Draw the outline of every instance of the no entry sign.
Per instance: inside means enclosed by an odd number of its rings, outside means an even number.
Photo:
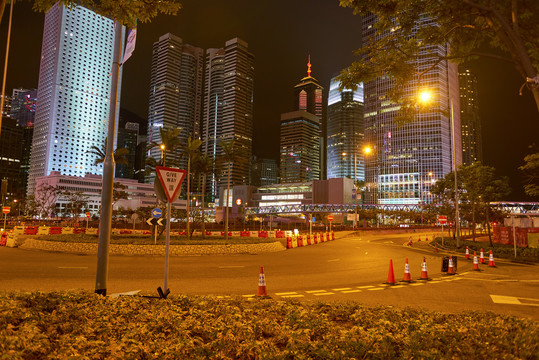
[[[10,207],[2,207],[2,211],[5,215],[6,214],[10,213]]]
[[[438,218],[438,222],[443,225],[447,223],[447,216],[443,215],[439,215]]]

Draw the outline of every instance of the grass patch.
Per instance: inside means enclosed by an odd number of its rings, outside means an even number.
[[[0,315],[0,353],[7,359],[68,358],[97,359],[363,359],[473,359],[502,358],[537,359],[539,352],[539,326],[537,322],[485,312],[467,312],[456,314],[444,314],[411,309],[397,309],[389,307],[365,307],[358,303],[302,303],[295,301],[248,301],[243,299],[219,300],[209,297],[187,296],[172,296],[166,300],[137,297],[122,297],[113,299],[86,292],[61,292],[43,293],[0,293],[2,308]]]
[[[267,238],[243,237],[230,237],[226,240],[220,237],[209,237],[203,238],[200,236],[194,236],[188,241],[186,236],[170,235],[170,245],[223,245],[246,244],[271,243],[281,239]],[[31,237],[39,240],[63,242],[88,243],[98,243],[98,235],[82,234],[59,234],[57,235],[36,235]],[[125,245],[129,244],[138,245],[154,245],[154,237],[150,235],[111,234],[110,244]],[[165,244],[166,238],[165,232],[157,239],[157,244],[161,245]]]
[[[460,248],[456,248],[456,240],[451,237],[443,237],[443,247],[442,244],[442,238],[438,237],[430,243],[433,247],[435,243],[440,247],[456,252],[465,254],[466,246],[468,246],[471,257],[476,250],[478,256],[481,249],[483,249],[485,256],[488,262],[489,251],[492,250],[494,257],[519,261],[532,262],[539,262],[539,248],[527,248],[517,247],[517,256],[515,260],[514,246],[505,244],[493,243],[493,248],[488,241],[484,242],[460,239]]]

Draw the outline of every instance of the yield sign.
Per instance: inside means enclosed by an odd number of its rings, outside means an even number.
[[[171,168],[156,166],[156,172],[159,178],[168,200],[171,203],[177,199],[182,182],[186,175],[186,171],[181,169]]]

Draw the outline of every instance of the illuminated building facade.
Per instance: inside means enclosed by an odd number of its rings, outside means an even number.
[[[364,172],[363,145],[364,138],[363,115],[363,83],[359,84],[355,90],[347,89],[339,90],[340,83],[334,76],[330,83],[327,112],[327,178],[350,178],[362,181],[365,179]]]
[[[417,79],[405,90],[406,96],[417,97],[422,89],[430,90],[433,99],[428,107],[419,108],[415,122],[404,124],[396,124],[394,120],[399,110],[399,106],[388,98],[387,93],[393,86],[392,80],[386,77],[381,77],[364,84],[365,102],[364,106],[365,144],[373,149],[372,153],[365,157],[366,173],[366,203],[391,204],[418,204],[431,202],[430,188],[435,181],[443,177],[452,170],[453,161],[452,150],[455,146],[457,166],[462,162],[460,131],[458,80],[457,66],[447,61],[436,62],[438,56],[447,56],[446,46],[431,46],[424,48],[417,60],[417,66],[420,71],[433,67],[423,75],[421,79]],[[372,15],[362,18],[363,35],[364,41],[373,42],[378,40],[373,26],[377,18]],[[455,129],[457,128],[454,145],[452,141],[452,120],[448,114],[453,107]],[[433,21],[425,18],[424,23]]]
[[[223,153],[218,143],[224,140],[234,140],[235,151],[243,154],[231,166],[231,185],[245,185],[249,184],[250,160],[252,153],[253,125],[254,68],[254,56],[249,50],[246,42],[236,37],[226,42],[224,48],[207,50],[203,131],[203,141],[202,150],[216,165],[214,160]],[[218,187],[226,186],[227,180],[226,171],[221,170],[216,179],[214,171],[208,182],[212,196],[218,195]]]
[[[152,63],[150,86],[148,125],[148,143],[154,142],[160,144],[161,142],[160,129],[181,128],[179,137],[182,144],[186,144],[188,137],[200,138],[202,115],[204,50],[184,43],[180,37],[167,33],[160,37],[158,41],[153,44]],[[187,169],[187,157],[182,157],[181,148],[173,152],[167,151],[166,158],[168,163],[177,163],[180,168]],[[148,155],[159,162],[161,155],[161,147],[154,147],[148,151]],[[147,181],[153,181],[155,174],[147,176]]]
[[[460,106],[460,113],[462,126],[462,147],[463,165],[470,165],[476,161],[483,162],[482,147],[481,124],[479,113],[477,86],[477,77],[468,69],[462,68],[459,72]]]
[[[251,166],[251,179],[250,183],[254,186],[263,186],[270,185],[278,183],[278,168],[277,161],[273,159],[258,158],[254,157]]]
[[[320,175],[320,125],[319,118],[315,115],[302,110],[281,114],[280,137],[280,184],[306,182],[319,179]]]
[[[83,176],[87,174],[102,174],[102,164],[94,165],[95,155],[88,153],[92,146],[103,148],[108,126],[111,78],[110,73],[113,58],[114,38],[114,21],[98,15],[88,9],[81,7],[68,8],[56,3],[46,14],[45,19],[38,89],[38,102],[35,114],[34,128],[27,194],[32,195],[35,189],[35,181],[37,177],[46,176],[54,171],[71,176]]]
[[[318,118],[319,128],[319,149],[326,149],[326,138],[324,110],[324,90],[316,78],[311,76],[311,66],[310,55],[307,65],[307,76],[301,79],[301,81],[294,87],[294,110],[305,111],[316,116]],[[319,176],[325,178],[326,174],[325,168],[326,160],[326,151],[319,152]]]

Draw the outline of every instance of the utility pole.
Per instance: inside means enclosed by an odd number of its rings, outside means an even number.
[[[116,122],[119,97],[119,90],[120,64],[123,46],[123,25],[119,22],[115,21],[115,30],[114,49],[112,67],[110,100],[106,155],[103,164],[103,170],[100,220],[98,249],[95,294],[106,295],[107,291],[109,249],[112,221],[112,204],[113,192],[114,170],[115,166],[113,153],[114,151]]]

